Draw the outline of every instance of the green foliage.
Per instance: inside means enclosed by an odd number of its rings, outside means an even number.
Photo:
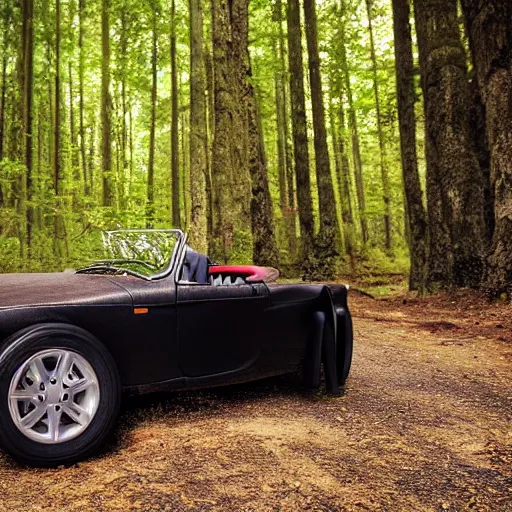
[[[19,78],[21,15],[17,1],[7,0],[3,5],[0,45],[7,47],[6,117],[4,137],[4,157],[0,162],[0,186],[4,194],[0,240],[0,271],[29,270],[45,271],[79,265],[84,256],[102,252],[100,237],[90,235],[108,229],[145,227],[151,102],[151,58],[153,9],[157,12],[158,56],[154,221],[154,227],[171,227],[170,130],[170,0],[143,2],[136,0],[111,0],[110,5],[110,62],[112,109],[112,175],[115,186],[115,205],[109,208],[102,206],[101,131],[101,1],[85,1],[85,10],[80,14],[78,0],[61,1],[61,162],[63,180],[61,195],[57,200],[54,193],[55,45],[55,1],[35,0],[32,157],[34,162],[31,188],[22,209],[23,190],[19,187],[27,177],[20,137],[21,132]],[[396,107],[391,7],[387,0],[375,0],[374,8],[379,84],[382,98],[387,164],[391,176],[394,244],[396,251],[391,257],[378,249],[384,245],[383,211],[368,33],[364,1],[346,0],[346,13],[340,18],[337,1],[326,0],[319,5],[319,42],[326,103],[332,92],[332,82],[340,72],[338,31],[340,22],[345,24],[347,52],[361,144],[367,202],[366,217],[370,227],[370,247],[363,247],[357,217],[354,222],[356,239],[356,259],[364,261],[368,269],[407,272],[402,188]],[[254,0],[250,2],[250,51],[254,84],[261,114],[271,194],[281,253],[285,262],[291,266],[279,200],[275,83],[276,73],[283,72],[276,46],[279,31],[274,1]],[[190,208],[188,177],[189,45],[188,1],[178,0],[176,23],[180,97],[180,170],[183,186],[180,202],[186,226]],[[229,260],[235,263],[249,263],[252,259],[252,237],[250,233],[236,233]],[[317,254],[317,261],[312,262],[313,276],[335,266],[338,274],[348,265],[349,258],[340,246],[341,263],[332,255]],[[320,224],[314,166],[313,136],[310,125],[310,152],[312,189],[317,229]],[[29,250],[23,250],[22,226],[27,214],[23,208],[32,213],[32,233]],[[329,135],[329,148],[335,185],[334,142]],[[204,3],[206,33],[210,31],[210,6]],[[352,174],[352,209],[357,211]],[[311,126],[311,101],[307,96],[308,121]],[[334,97],[334,104],[341,100],[346,108],[347,97]],[[210,52],[211,38],[205,37],[206,51]],[[353,158],[349,144],[349,162],[353,173]],[[62,219],[57,230],[54,218]],[[286,1],[280,18],[285,19]],[[350,140],[346,126],[344,135]]]

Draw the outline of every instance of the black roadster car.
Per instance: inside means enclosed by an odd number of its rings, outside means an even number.
[[[47,274],[0,274],[0,444],[4,450],[21,462],[41,466],[67,464],[90,456],[102,445],[115,426],[123,390],[139,393],[161,388],[182,389],[201,388],[244,382],[301,370],[306,388],[320,387],[322,366],[327,392],[337,393],[347,378],[352,358],[352,322],[347,303],[347,287],[342,285],[300,284],[274,284],[277,270],[251,266],[219,266],[187,246],[187,237],[179,230],[132,230],[106,233],[106,245],[111,249],[110,258],[93,263],[78,271]]]

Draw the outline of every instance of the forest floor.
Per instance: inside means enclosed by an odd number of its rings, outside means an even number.
[[[0,453],[0,510],[87,510],[252,511],[256,512],[287,511],[512,511],[512,307],[503,304],[492,306],[464,294],[430,298],[396,297],[374,300],[354,292],[351,299],[355,328],[355,347],[353,371],[342,397],[300,394],[292,378],[280,379],[211,391],[132,398],[126,405],[116,439],[101,456],[69,468],[42,470],[20,468]]]

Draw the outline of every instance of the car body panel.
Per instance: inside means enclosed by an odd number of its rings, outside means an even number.
[[[27,327],[48,323],[57,323],[77,326],[89,332],[104,344],[118,365],[122,386],[136,392],[156,389],[160,386],[179,389],[214,386],[246,381],[294,371],[309,353],[318,329],[314,319],[315,312],[322,311],[337,337],[353,336],[343,319],[350,318],[347,303],[347,288],[341,285],[329,287],[321,284],[283,284],[249,283],[231,286],[198,285],[179,281],[184,258],[186,237],[183,237],[177,245],[168,273],[157,279],[148,280],[128,275],[98,275],[70,273],[0,275],[0,353],[3,340]]]

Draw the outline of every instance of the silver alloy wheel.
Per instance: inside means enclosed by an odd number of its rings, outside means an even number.
[[[96,414],[100,400],[100,392],[98,378],[88,361],[81,355],[73,351],[62,349],[49,349],[37,353],[28,359],[18,370],[12,378],[9,390],[9,408],[12,420],[18,429],[27,437],[40,443],[49,444],[63,443],[75,438],[87,429]]]

